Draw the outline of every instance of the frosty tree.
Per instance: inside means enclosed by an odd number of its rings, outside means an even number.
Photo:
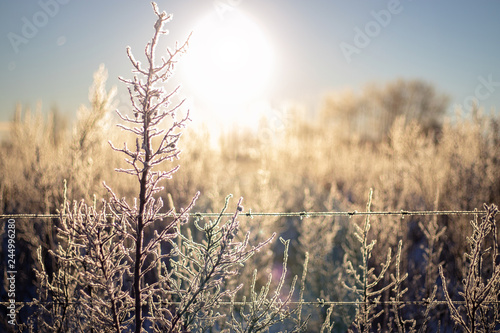
[[[225,223],[223,219],[229,203],[229,196],[220,214],[216,219],[208,221],[196,218],[193,228],[203,235],[201,243],[196,242],[187,227],[187,234],[180,234],[180,227],[189,221],[189,213],[199,195],[195,194],[189,205],[177,213],[174,208],[162,213],[163,202],[159,194],[163,188],[159,183],[172,177],[178,166],[163,172],[162,164],[179,158],[180,151],[177,144],[188,119],[188,113],[179,119],[178,113],[184,101],[171,106],[171,100],[179,88],[167,93],[162,86],[172,75],[178,57],[186,51],[189,38],[182,44],[166,50],[166,57],[156,58],[158,41],[166,32],[162,26],[172,18],[152,3],[157,18],[152,39],[145,47],[146,64],[141,64],[127,47],[127,54],[132,64],[134,75],[132,79],[119,78],[128,85],[132,108],[131,116],[116,111],[123,122],[117,126],[133,135],[135,143],[131,148],[126,143],[120,148],[110,143],[112,149],[123,154],[128,167],[116,171],[136,177],[140,194],[130,203],[126,198],[119,198],[109,186],[104,185],[110,195],[110,200],[89,205],[84,202],[64,203],[58,229],[59,247],[50,253],[57,263],[57,271],[50,275],[43,265],[42,251],[38,251],[40,267],[37,271],[40,298],[34,302],[40,309],[28,325],[31,331],[88,332],[184,332],[229,327],[247,332],[264,329],[289,317],[298,310],[287,309],[292,293],[284,301],[279,298],[283,282],[273,294],[267,297],[269,290],[259,296],[260,308],[250,307],[248,314],[243,308],[239,310],[240,320],[231,313],[220,313],[215,311],[223,301],[234,307],[235,294],[243,286],[229,282],[249,258],[274,238],[274,234],[266,241],[255,246],[249,246],[249,234],[237,236],[239,229],[238,214],[243,210],[240,199],[234,214]],[[306,324],[298,320],[298,326],[302,327]]]

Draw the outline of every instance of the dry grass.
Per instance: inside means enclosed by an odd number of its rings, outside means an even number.
[[[362,221],[354,218],[251,218],[242,223],[217,221],[197,221],[198,226],[183,223],[181,242],[171,243],[186,253],[199,253],[198,262],[186,255],[186,268],[192,262],[192,269],[177,268],[183,287],[203,272],[195,267],[224,253],[224,244],[207,245],[207,240],[221,235],[231,244],[264,244],[274,232],[290,240],[270,244],[258,253],[240,260],[242,266],[223,283],[211,281],[213,290],[193,300],[197,311],[215,310],[217,288],[232,303],[221,316],[205,316],[205,323],[218,323],[215,330],[256,331],[273,325],[275,330],[295,329],[311,331],[374,331],[379,327],[384,331],[451,331],[456,323],[466,331],[499,331],[500,322],[489,303],[498,293],[498,233],[493,206],[488,206],[489,214],[481,220],[477,217],[471,222],[464,216],[424,217],[376,217]],[[266,131],[235,131],[219,138],[219,147],[209,147],[211,131],[196,124],[186,131],[176,147],[183,151],[179,171],[158,190],[155,199],[170,203],[160,212],[190,206],[196,192],[201,191],[193,211],[218,212],[228,193],[245,197],[245,211],[278,212],[364,210],[368,188],[374,189],[367,208],[374,210],[472,210],[486,203],[500,203],[500,117],[477,110],[470,116],[457,115],[450,119],[430,117],[429,113],[405,115],[397,110],[384,112],[399,99],[399,108],[408,106],[400,101],[404,94],[389,83],[384,90],[368,90],[360,99],[352,93],[327,97],[317,118],[305,117],[290,108],[285,126],[271,141],[261,135]],[[18,220],[19,267],[33,267],[40,260],[38,275],[40,290],[65,290],[86,303],[82,308],[46,308],[46,317],[83,313],[81,320],[93,320],[101,326],[130,325],[133,310],[115,311],[112,304],[131,301],[117,292],[116,285],[106,284],[106,274],[95,275],[101,286],[94,291],[106,301],[101,314],[93,315],[85,277],[69,274],[79,265],[89,264],[84,257],[74,255],[72,266],[60,260],[75,248],[58,249],[58,236],[81,236],[86,222],[96,232],[101,228],[120,244],[123,240],[104,226],[108,220],[89,218],[102,212],[95,205],[63,206],[63,181],[67,181],[67,200],[93,202],[94,196],[118,204],[121,197],[134,198],[140,195],[136,182],[113,170],[126,166],[117,154],[112,154],[106,141],[127,142],[129,147],[135,147],[136,142],[111,126],[114,92],[105,88],[107,73],[102,67],[96,72],[89,96],[89,106],[80,108],[76,122],[71,127],[56,111],[44,116],[39,106],[34,112],[17,107],[7,138],[0,145],[0,213],[55,213],[63,207],[67,214],[73,210],[89,213],[76,229],[65,220]],[[33,289],[38,278],[32,270],[22,270],[19,276],[19,300],[44,299]],[[287,301],[367,301],[359,306],[289,306]],[[109,251],[111,260],[125,260],[105,241],[95,243],[91,231],[78,245],[82,248],[101,246]],[[411,82],[403,86],[432,93],[434,109],[440,110],[445,99],[427,86]],[[373,113],[362,114],[371,105],[386,115],[385,122],[370,129],[366,121]],[[357,118],[339,118],[344,130],[340,131],[329,108],[347,110]],[[294,288],[293,276],[303,276],[301,288]],[[52,278],[54,272],[66,272],[68,280]],[[175,164],[160,165],[156,171],[170,171]],[[421,300],[427,303],[401,306],[400,302]],[[189,320],[203,328],[201,317],[191,316]],[[253,302],[242,306],[237,302],[244,295]],[[382,104],[384,93],[393,99],[393,104]],[[176,296],[181,303],[185,295],[179,286]],[[168,274],[167,268],[156,267],[157,274]],[[447,300],[448,307],[438,305],[435,299]],[[102,185],[104,179],[113,191],[108,193]],[[102,259],[95,253],[88,258],[96,262]],[[455,304],[455,300],[466,300],[464,308]],[[47,327],[55,328],[58,323],[46,321]],[[194,309],[187,304],[185,314]],[[20,321],[28,316],[23,312]]]

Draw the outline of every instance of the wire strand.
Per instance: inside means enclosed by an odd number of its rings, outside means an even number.
[[[285,303],[291,305],[327,306],[335,305],[342,306],[350,305],[355,306],[366,304],[362,301],[301,301],[303,302],[295,301]],[[373,301],[367,302],[367,304],[388,305],[392,305],[396,304],[403,305],[424,305],[435,304],[439,305],[448,304],[447,300],[435,300],[431,301],[423,300],[410,300],[406,301]],[[77,305],[84,304],[81,302],[74,302],[70,301],[66,302],[42,301],[16,301],[15,304],[33,306],[41,304],[73,305]],[[223,301],[216,303],[220,305],[227,305],[248,306],[253,304],[254,302],[248,301],[242,302],[244,301]],[[457,305],[465,305],[466,301],[452,301],[452,304]],[[490,301],[481,303],[491,305],[496,304],[500,304],[500,301]],[[182,303],[180,302],[164,302],[161,304],[179,305]],[[12,303],[5,301],[0,303],[0,305],[8,305]]]
[[[466,211],[468,210],[454,211],[409,211],[405,210],[395,211],[379,211],[367,212],[353,210],[355,211],[339,211],[309,212],[305,211],[297,212],[250,212],[240,213],[239,216],[250,217],[295,217],[304,218],[327,217],[338,217],[368,216],[400,216],[403,218],[407,216],[461,215],[471,215],[484,214],[487,212],[483,210]],[[21,213],[19,214],[0,214],[0,218],[5,219],[14,218],[23,219],[32,219],[55,218],[63,217],[67,216],[63,214],[47,214],[25,213]],[[184,215],[191,217],[203,218],[208,217],[217,217],[221,216],[226,217],[232,217],[235,213],[220,213],[197,212],[193,213],[187,213]],[[161,218],[173,217],[173,214],[157,214]],[[106,214],[107,217],[113,217],[113,214]]]
[[[302,218],[331,217],[376,216],[399,216],[403,218],[407,216],[464,215],[472,215],[485,214],[486,211],[473,210],[473,211],[464,210],[450,211],[409,211],[405,210],[395,211],[377,211],[373,212],[345,211],[307,212],[308,211],[294,212],[252,212],[239,213],[239,216],[251,217],[297,217]],[[319,301],[288,302],[289,305],[330,306],[357,306],[365,303],[361,301]],[[26,213],[24,214],[0,214],[0,218],[4,219],[8,218],[15,219],[33,219],[56,218],[65,217],[65,214],[42,214]],[[395,304],[410,305],[447,304],[446,300],[434,300],[430,302],[425,300],[414,300],[410,301],[371,301],[370,304]],[[196,212],[184,214],[190,217],[201,218],[209,217],[208,218],[221,216],[228,217],[232,217],[235,213],[220,213]],[[244,302],[238,301],[233,302],[220,302],[219,305],[232,305],[243,306],[250,305],[253,303],[248,301]],[[39,304],[80,304],[80,302],[70,302],[66,303],[60,302],[42,301],[38,301]],[[16,304],[33,306],[38,304],[32,301],[28,302],[17,301]],[[173,214],[159,214],[159,218],[173,217]],[[453,304],[460,305],[466,304],[464,301],[452,301]],[[499,304],[499,301],[485,302],[491,304]],[[3,305],[8,305],[10,302],[0,302]],[[107,214],[106,217],[112,217],[112,214]],[[170,302],[174,306],[178,302]]]

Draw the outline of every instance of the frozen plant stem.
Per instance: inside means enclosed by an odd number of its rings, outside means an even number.
[[[147,69],[142,68],[140,62],[135,59],[128,47],[127,54],[134,68],[134,72],[146,77],[145,83],[134,75],[133,80],[120,79],[129,85],[129,92],[134,112],[135,120],[123,115],[117,111],[118,115],[126,122],[136,127],[127,127],[120,124],[121,128],[137,135],[135,152],[125,146],[122,150],[113,146],[113,149],[127,154],[132,160],[126,159],[127,163],[131,165],[132,169],[118,170],[138,177],[140,187],[135,237],[135,257],[133,279],[135,322],[135,332],[140,333],[144,322],[142,311],[144,292],[142,282],[145,274],[144,265],[148,252],[144,245],[144,230],[147,225],[157,220],[156,214],[162,206],[161,199],[155,204],[153,195],[162,189],[156,185],[161,180],[170,177],[178,168],[167,171],[154,171],[153,167],[166,160],[177,158],[180,152],[175,146],[181,134],[174,131],[178,128],[182,128],[188,119],[188,115],[179,122],[175,122],[176,112],[183,102],[167,110],[170,97],[177,92],[178,87],[171,94],[167,94],[157,84],[167,81],[173,73],[174,66],[177,56],[185,52],[189,38],[181,47],[176,47],[174,52],[167,49],[169,57],[166,61],[163,57],[160,65],[155,65],[155,56],[157,44],[161,35],[167,33],[163,29],[163,25],[171,19],[171,15],[159,11],[156,4],[152,2],[153,10],[158,18],[154,26],[155,31],[152,40],[146,45],[145,54],[147,61]],[[166,132],[158,127],[167,115],[172,117],[173,123]],[[158,147],[154,149],[152,139],[158,136],[162,137]],[[157,243],[168,238],[163,231],[156,239]]]
[[[351,276],[353,283],[350,287],[346,282],[342,282],[346,289],[353,292],[362,300],[358,306],[354,324],[355,328],[359,332],[367,333],[371,331],[373,321],[381,315],[383,311],[375,313],[377,303],[379,303],[382,293],[394,286],[395,280],[386,285],[381,285],[391,262],[391,248],[388,249],[386,260],[381,266],[380,273],[375,274],[375,268],[368,265],[374,248],[376,244],[376,240],[369,241],[370,217],[368,214],[363,225],[354,224],[355,229],[354,235],[361,245],[361,262],[356,269],[351,260],[348,260],[348,252],[344,258],[344,264],[347,274]],[[367,204],[367,212],[371,212],[371,207],[373,191],[371,188]]]
[[[456,307],[448,291],[447,284],[442,265],[439,266],[439,272],[442,282],[443,292],[452,318],[457,325],[461,326],[464,331],[469,333],[482,332],[490,332],[495,331],[500,321],[500,315],[498,307],[498,298],[500,294],[500,267],[497,263],[497,257],[499,245],[497,241],[495,216],[499,213],[498,208],[495,204],[485,205],[486,214],[479,220],[477,216],[470,222],[473,228],[472,236],[468,237],[470,249],[466,256],[469,262],[466,273],[466,277],[463,280],[463,291],[458,294],[465,300],[465,307]],[[492,234],[493,241],[491,247],[484,249],[487,245],[487,237]],[[492,255],[492,264],[488,271],[486,256]]]

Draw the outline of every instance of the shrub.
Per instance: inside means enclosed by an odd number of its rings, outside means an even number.
[[[237,331],[258,332],[283,321],[299,310],[288,309],[288,304],[294,292],[294,282],[286,299],[279,298],[286,274],[288,241],[286,246],[282,277],[273,296],[268,298],[270,279],[265,291],[258,295],[254,292],[255,278],[251,294],[252,302],[248,314],[243,304],[238,319],[215,311],[223,301],[234,303],[234,298],[241,285],[231,288],[229,283],[246,261],[273,239],[274,235],[255,246],[249,247],[249,231],[241,241],[237,239],[239,231],[238,214],[243,210],[240,198],[234,215],[226,222],[222,221],[228,206],[229,197],[217,219],[206,222],[195,220],[195,228],[204,235],[201,242],[196,242],[190,234],[181,234],[181,227],[188,223],[188,215],[199,195],[195,195],[187,207],[176,212],[174,206],[162,214],[163,200],[157,195],[162,189],[160,181],[171,178],[179,167],[174,167],[167,171],[159,170],[158,166],[163,162],[178,159],[180,152],[178,145],[182,130],[189,119],[187,114],[178,120],[177,114],[183,102],[170,107],[170,99],[178,90],[168,93],[159,85],[171,78],[178,56],[185,52],[188,42],[167,51],[169,58],[156,62],[156,48],[160,36],[165,33],[163,26],[172,16],[160,11],[154,2],[152,6],[157,17],[152,40],[146,47],[146,67],[142,66],[127,48],[127,53],[137,75],[131,80],[121,79],[128,85],[133,108],[133,118],[117,112],[124,123],[118,126],[135,136],[135,147],[118,148],[111,144],[112,149],[128,156],[125,160],[129,167],[116,170],[138,179],[139,194],[132,204],[118,197],[109,186],[105,185],[110,197],[109,201],[103,201],[98,209],[96,203],[90,206],[83,201],[74,203],[64,202],[58,229],[59,245],[50,252],[58,267],[51,276],[43,264],[42,251],[38,252],[40,268],[37,272],[39,283],[39,298],[33,302],[40,309],[30,322],[29,329],[47,331],[95,331],[175,332],[198,331],[228,325]],[[79,131],[77,146],[87,145],[86,131]],[[97,121],[101,114],[86,116],[92,122]],[[305,323],[295,319],[296,327],[301,328]],[[171,119],[166,129],[161,128],[167,119]]]

